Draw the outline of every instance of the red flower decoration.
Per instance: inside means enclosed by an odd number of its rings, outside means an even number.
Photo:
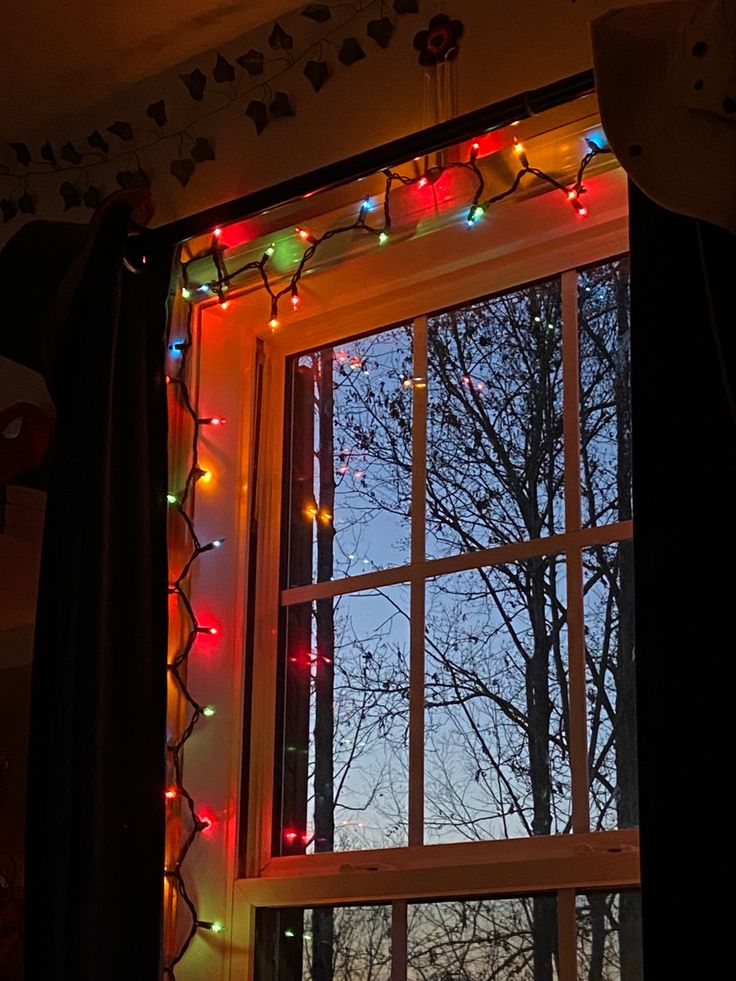
[[[18,475],[36,470],[40,467],[49,446],[51,427],[50,421],[44,412],[36,405],[20,402],[0,411],[0,484],[7,484]]]
[[[414,36],[413,45],[419,53],[418,60],[420,65],[429,66],[456,58],[459,52],[458,40],[462,37],[464,29],[463,23],[459,20],[453,20],[444,14],[438,14],[430,20],[428,29],[419,32]]]

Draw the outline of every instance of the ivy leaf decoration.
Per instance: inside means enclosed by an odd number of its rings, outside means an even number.
[[[267,111],[265,103],[259,100],[252,100],[246,108],[245,115],[252,119],[255,125],[256,131],[259,136],[268,122]]]
[[[100,189],[93,185],[89,185],[85,191],[83,197],[83,202],[88,208],[95,209],[99,206],[102,200],[102,195]]]
[[[371,38],[382,48],[387,48],[394,31],[394,25],[389,17],[385,16],[378,19],[374,19],[368,22],[367,29],[367,35]]]
[[[182,187],[186,186],[195,170],[196,165],[194,161],[188,158],[183,159],[175,159],[170,166],[170,173],[178,180]]]
[[[295,115],[295,112],[286,93],[282,91],[276,91],[274,98],[269,107],[272,116],[276,118]]]
[[[218,52],[216,64],[212,72],[213,77],[217,83],[232,82],[235,77],[235,67]]]
[[[196,101],[201,101],[203,100],[207,79],[203,72],[198,68],[187,74],[181,74],[180,77],[187,88],[192,99]]]
[[[365,53],[357,39],[354,37],[347,37],[343,42],[337,56],[339,61],[345,65],[349,66],[366,57]]]
[[[59,188],[59,192],[64,202],[64,212],[74,207],[79,207],[82,202],[82,193],[78,187],[68,181],[63,181]]]
[[[18,207],[21,213],[28,214],[36,214],[36,209],[35,200],[31,194],[26,189],[18,201]]]
[[[203,137],[198,137],[191,151],[191,156],[194,161],[199,163],[215,159],[215,154],[214,149],[210,141]]]
[[[393,7],[396,13],[401,14],[405,14],[418,13],[418,0],[394,0]]]
[[[20,164],[25,167],[29,166],[31,162],[31,158],[30,151],[27,145],[23,143],[14,142],[9,144],[9,145],[13,150],[19,163]]]
[[[326,61],[315,61],[313,60],[306,63],[303,73],[310,82],[315,92],[319,92],[329,77],[328,67]]]
[[[263,53],[251,48],[246,54],[239,56],[236,60],[246,71],[251,76],[256,76],[262,74],[264,70],[264,57]]]
[[[276,22],[268,40],[270,46],[276,50],[289,50],[293,48],[294,43],[294,39]]]
[[[133,139],[133,131],[130,123],[123,121],[117,121],[106,129],[123,141],[128,141]]]
[[[0,211],[2,214],[3,223],[6,223],[16,216],[17,212],[17,206],[15,202],[10,199],[4,198],[0,200]]]
[[[87,143],[92,147],[100,150],[104,153],[107,153],[109,149],[109,145],[102,135],[98,130],[96,130],[90,134],[87,139]]]
[[[50,142],[47,141],[40,149],[40,154],[41,158],[56,167],[57,166],[57,162],[55,154]]]
[[[146,188],[150,187],[150,178],[146,171],[139,167],[138,169],[134,170],[119,171],[116,175],[116,179],[119,186],[126,189],[133,188]]]
[[[166,110],[165,101],[161,99],[149,105],[146,110],[146,114],[157,126],[162,127],[168,122]]]
[[[61,148],[60,154],[61,158],[70,163],[76,165],[80,164],[82,160],[82,156],[76,149],[70,141]]]
[[[310,19],[311,19],[317,23],[324,23],[331,19],[331,10],[327,5],[321,4],[310,4],[301,11],[301,15]]]

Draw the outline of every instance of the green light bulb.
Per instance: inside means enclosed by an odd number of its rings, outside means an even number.
[[[172,505],[177,503],[177,498],[175,494],[170,493],[168,494],[167,495],[167,502]]]
[[[378,238],[379,244],[383,245],[387,243],[389,239],[389,234],[385,231],[380,231]]]
[[[293,938],[295,935],[294,929],[289,928],[284,931],[284,936],[288,938]]]
[[[214,921],[210,928],[211,932],[218,934],[223,932],[225,928],[223,923],[220,921]]]
[[[206,705],[202,710],[202,714],[206,717],[213,717],[216,713],[215,707],[211,705]]]

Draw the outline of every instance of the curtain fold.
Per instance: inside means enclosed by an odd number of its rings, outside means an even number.
[[[26,978],[30,981],[154,981],[159,977],[164,843],[164,790],[167,622],[165,333],[172,254],[150,255],[138,274],[123,265],[132,204],[125,201],[109,206],[83,237],[77,225],[54,229],[52,250],[43,248],[44,230],[27,226],[2,266],[21,279],[30,262],[44,297],[51,281],[53,298],[45,305],[40,337],[16,343],[18,360],[40,360],[58,414],[53,443],[38,599],[32,685],[26,851]],[[34,264],[34,243],[50,267]]]
[[[665,210],[630,182],[630,212],[634,539],[636,593],[635,628],[638,697],[642,879],[645,978],[662,978],[664,962],[676,961],[679,977],[692,965],[694,977],[706,973],[707,948],[725,954],[727,906],[714,901],[704,880],[710,841],[722,841],[730,811],[724,804],[730,791],[733,702],[731,682],[736,592],[734,498],[736,483],[736,417],[732,408],[736,378],[736,333],[733,309],[736,268],[736,237],[724,229]]]

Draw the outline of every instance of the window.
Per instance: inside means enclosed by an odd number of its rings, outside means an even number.
[[[633,611],[627,259],[621,256],[365,334],[345,336],[337,323],[313,348],[288,354],[270,368],[271,429],[278,398],[285,400],[283,424],[268,453],[269,506],[281,472],[280,561],[270,536],[261,546],[262,581],[278,581],[278,610],[264,611],[261,638],[272,638],[275,739],[264,735],[251,783],[251,812],[268,816],[251,824],[245,889],[257,922],[257,977],[263,981],[347,981],[352,978],[472,981],[495,979],[635,981],[641,974],[636,862],[636,739],[633,678]]]

